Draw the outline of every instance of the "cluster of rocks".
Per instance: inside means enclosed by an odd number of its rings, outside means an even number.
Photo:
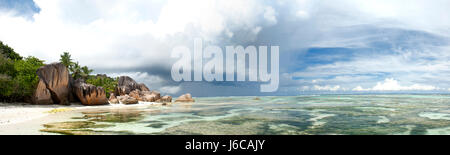
[[[115,94],[120,95],[118,96],[128,94],[135,90],[144,91],[150,91],[148,87],[144,86],[146,85],[142,83],[137,83],[136,81],[131,78],[127,76],[120,76],[118,80],[118,85],[115,90]]]
[[[85,83],[82,79],[77,79],[73,84],[72,92],[80,101],[83,105],[99,105],[108,104],[108,101],[106,97],[106,93],[104,89],[101,87],[97,87],[91,84],[89,84]]]
[[[113,93],[109,94],[111,98],[107,99],[105,90],[101,87],[94,86],[94,85],[85,83],[85,81],[81,79],[73,80],[68,71],[67,67],[60,63],[53,63],[40,67],[37,71],[37,73],[39,80],[36,90],[32,97],[32,104],[60,104],[67,105],[71,102],[80,102],[84,105],[93,105],[116,104],[120,103],[125,104],[136,104],[140,101],[147,102],[159,102],[165,104],[172,103],[172,96],[161,96],[158,91],[151,91],[144,83],[138,83],[128,76],[121,76],[118,80],[118,84]],[[176,99],[175,102],[194,102],[190,94],[185,94]],[[102,77],[107,75],[98,75]]]
[[[172,101],[172,97],[170,96],[162,96],[161,98],[160,92],[156,91],[151,91],[144,85],[146,84],[138,83],[131,78],[127,76],[121,76],[118,80],[118,85],[116,89],[113,94],[112,92],[110,95],[109,102],[112,104],[122,103],[123,104],[134,104],[138,103],[138,101],[148,102],[152,102],[171,103]]]
[[[102,87],[97,87],[93,85],[85,83],[82,79],[73,80],[69,73],[68,69],[63,64],[59,63],[53,63],[41,67],[37,70],[37,74],[39,78],[39,82],[35,91],[32,97],[32,104],[57,104],[68,105],[72,102],[80,101],[84,105],[101,105],[108,104],[105,91]]]

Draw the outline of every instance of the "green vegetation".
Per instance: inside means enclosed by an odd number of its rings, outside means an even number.
[[[7,102],[16,101],[24,101],[29,100],[31,96],[36,88],[39,79],[36,74],[36,70],[40,67],[44,65],[43,61],[31,56],[24,59],[23,57],[22,57],[11,48],[0,41],[0,101],[9,101]]]
[[[89,74],[93,72],[93,70],[88,68],[87,66],[83,66],[82,68],[81,66],[81,74],[80,74],[83,79],[86,80],[88,79],[89,75]]]
[[[113,92],[118,83],[118,78],[113,78],[105,76],[89,76],[87,80],[86,79],[86,83],[93,84],[91,85],[99,86],[103,87],[106,92],[106,95],[109,99],[110,93],[112,93]]]
[[[44,65],[44,61],[32,56],[24,58],[14,51],[14,49],[0,41],[0,102],[29,102],[37,86],[39,79],[36,73],[38,68]],[[114,90],[117,85],[118,78],[112,78],[105,76],[97,76],[89,75],[94,71],[86,66],[81,66],[78,62],[74,62],[69,52],[64,52],[60,56],[60,62],[67,67],[71,75],[75,80],[81,78],[88,83],[96,86],[100,86],[104,88],[108,97]]]
[[[61,56],[60,54],[61,59],[60,57],[60,62],[68,68],[73,65],[72,58],[71,60],[71,56],[68,52],[64,52]]]
[[[36,73],[37,69],[42,66],[44,65],[43,61],[38,59],[38,58],[30,56],[30,57],[25,58],[25,60],[18,60],[14,65],[14,67],[17,72],[17,73],[14,79],[14,82],[16,82],[16,89],[14,92],[17,96],[15,97],[24,97],[31,96],[34,92],[39,81],[39,79]]]
[[[19,54],[15,52],[12,48],[0,41],[0,53],[4,54],[5,57],[12,60],[21,60],[22,58]]]
[[[76,80],[82,78],[86,83],[91,84],[97,86],[103,87],[106,93],[106,96],[109,97],[110,95],[114,90],[118,83],[118,78],[113,78],[105,76],[107,75],[101,76],[97,76],[89,75],[94,71],[86,66],[81,67],[81,64],[80,66],[78,61],[76,63],[72,61],[71,56],[68,52],[64,52],[64,53],[59,56],[61,56],[60,61],[63,64],[67,67],[71,73],[72,77]]]
[[[94,71],[86,66],[81,67],[81,65],[79,65],[79,62],[73,62],[71,56],[69,52],[64,52],[64,53],[59,56],[61,56],[60,61],[63,64],[68,68],[72,76],[75,80],[80,78],[84,80],[85,82],[96,86],[100,86],[104,88],[106,92],[106,96],[109,97],[110,93],[114,91],[114,89],[117,85],[118,79],[116,78],[111,78],[106,76],[95,76],[89,75]]]
[[[11,60],[7,58],[1,53],[0,54],[0,101],[4,101],[8,99],[8,98],[13,92],[14,87],[13,84],[12,75],[16,73],[14,69],[14,62]]]
[[[77,62],[75,63],[74,63],[68,68],[72,76],[75,80],[81,78],[81,70],[80,66],[78,62]]]
[[[76,62],[76,63],[72,61],[71,56],[69,53],[70,52],[62,52],[64,53],[60,55],[60,62],[66,66],[71,73],[72,76],[75,80],[81,78],[85,80],[87,80],[89,76],[93,71],[94,70],[90,69],[86,66],[81,67],[79,64],[79,62]]]

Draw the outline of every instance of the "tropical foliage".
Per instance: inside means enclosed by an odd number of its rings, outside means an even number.
[[[12,77],[16,72],[14,69],[14,61],[4,56],[3,53],[0,53],[0,101],[2,101],[6,100],[10,97],[13,92],[13,87],[14,89]]]
[[[73,64],[71,57],[71,56],[68,52],[64,52],[61,56],[60,54],[61,59],[60,57],[60,62],[68,68],[72,66]]]
[[[87,66],[83,66],[82,68],[81,66],[81,73],[80,74],[81,78],[84,78],[82,79],[87,80],[89,76],[93,71],[93,70],[88,68]]]
[[[31,96],[34,92],[39,81],[39,79],[36,73],[37,69],[42,66],[44,65],[43,61],[35,57],[31,56],[29,57],[28,57],[23,60],[18,60],[14,65],[14,67],[17,72],[15,76],[14,81],[16,84],[16,88],[14,92],[18,98],[22,98],[24,97]]]
[[[31,56],[24,59],[19,54],[14,52],[14,50],[1,42],[0,43],[0,101],[24,101],[30,98],[36,88],[38,81],[38,76],[35,74],[38,68],[44,65],[43,61]]]
[[[36,73],[38,68],[44,65],[44,61],[32,56],[24,58],[17,53],[12,48],[0,41],[0,101],[13,102],[25,102],[30,100],[37,86],[39,79]],[[60,62],[66,66],[75,80],[81,78],[87,82],[96,86],[100,86],[104,88],[108,97],[114,90],[117,85],[118,78],[110,78],[105,75],[97,76],[89,75],[94,71],[86,66],[81,66],[78,62],[74,62],[69,52],[64,52],[61,55]]]
[[[106,96],[109,97],[110,95],[110,93],[114,92],[114,90],[118,83],[118,78],[114,78],[103,76],[89,76],[89,77],[86,81],[86,83],[93,84],[91,85],[99,86],[103,87],[106,92]]]
[[[81,79],[87,80],[89,76],[93,71],[94,70],[90,69],[86,66],[81,67],[79,64],[79,62],[76,62],[76,63],[72,61],[71,54],[68,53],[70,52],[62,52],[64,53],[60,55],[60,62],[68,68],[73,78],[76,79],[83,78]]]
[[[12,48],[0,41],[0,53],[1,53],[7,58],[13,60],[21,60],[22,58],[19,54],[15,52]]]
[[[75,80],[78,79],[84,79],[85,82],[96,86],[100,86],[103,87],[106,92],[106,96],[109,97],[110,93],[112,93],[117,85],[119,79],[115,78],[107,77],[106,75],[102,76],[97,76],[89,75],[94,71],[86,66],[82,66],[78,63],[80,62],[73,62],[71,56],[68,52],[64,52],[64,53],[59,56],[61,56],[60,60],[62,64],[66,65],[68,68],[72,76]]]

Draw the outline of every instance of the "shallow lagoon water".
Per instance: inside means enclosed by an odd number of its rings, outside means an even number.
[[[450,95],[313,95],[315,96],[257,97],[222,97],[196,98],[196,103],[177,103],[167,106],[158,106],[152,105],[129,108],[111,108],[82,110],[70,112],[71,117],[64,121],[60,121],[43,124],[42,133],[63,134],[191,134],[195,135],[204,134],[212,135],[221,134],[245,135],[251,134],[290,135],[323,135],[348,134],[352,135],[371,134],[450,134]]]

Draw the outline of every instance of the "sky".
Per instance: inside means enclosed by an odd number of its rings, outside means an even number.
[[[194,96],[232,96],[275,95],[385,93],[450,93],[450,12],[450,1],[444,0],[302,0],[128,0],[0,0],[0,40],[12,47],[23,56],[35,56],[49,63],[58,61],[62,51],[69,51],[74,59],[93,69],[95,73],[105,73],[111,76],[129,75],[139,82],[143,82],[153,90],[160,90],[163,94],[176,95],[189,92]],[[174,82],[170,73],[172,65],[178,60],[170,57],[173,47],[180,46],[193,48],[194,38],[202,38],[204,46],[215,45],[220,47],[241,45],[246,46],[280,46],[280,81],[278,91],[269,93],[261,93],[259,88],[261,83],[255,82]]]

